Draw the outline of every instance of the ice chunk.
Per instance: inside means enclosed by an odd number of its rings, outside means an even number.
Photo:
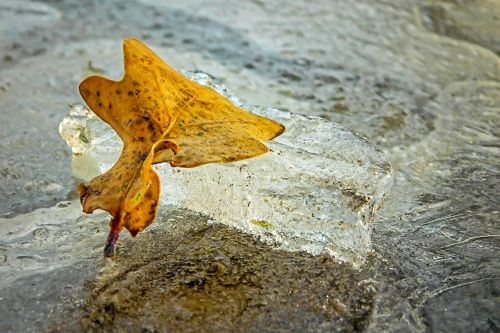
[[[286,132],[268,144],[272,151],[260,157],[228,164],[211,164],[191,169],[178,169],[170,167],[167,163],[155,166],[161,178],[162,187],[161,204],[178,206],[206,214],[215,220],[255,235],[282,248],[293,251],[302,250],[314,254],[328,253],[339,260],[360,264],[370,248],[371,224],[385,194],[392,184],[391,167],[383,153],[350,130],[321,118],[288,113],[271,108],[244,105],[226,88],[216,83],[207,73],[183,73],[193,80],[213,88],[237,105],[257,114],[271,118],[285,125]],[[61,135],[73,149],[73,170],[75,177],[87,180],[109,169],[118,158],[122,144],[113,130],[89,111],[80,106],[74,106],[60,126]]]
[[[62,137],[71,148],[73,153],[72,160],[72,172],[74,177],[83,180],[88,180],[106,171],[115,163],[119,156],[123,145],[121,141],[111,127],[101,120],[91,111],[80,105],[72,105],[68,116],[65,117],[59,125],[59,131]]]

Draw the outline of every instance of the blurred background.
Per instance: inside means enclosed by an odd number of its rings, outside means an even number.
[[[140,290],[130,289],[123,299],[133,299],[131,307],[109,310],[109,304],[89,302],[105,288],[85,285],[97,277],[99,267],[92,257],[42,275],[33,268],[45,262],[44,254],[27,259],[15,254],[27,238],[8,238],[7,231],[0,234],[0,271],[11,274],[0,287],[0,331],[78,330],[185,331],[198,330],[279,332],[381,331],[500,332],[500,231],[498,206],[500,142],[500,0],[362,0],[274,1],[134,0],[91,0],[13,1],[0,0],[0,216],[0,230],[13,218],[42,207],[50,207],[75,198],[70,162],[71,153],[59,136],[58,125],[72,104],[83,104],[76,87],[85,75],[98,73],[118,79],[122,72],[121,40],[128,36],[139,38],[165,56],[166,61],[177,69],[203,70],[220,80],[245,102],[328,119],[356,131],[388,155],[394,169],[395,184],[373,228],[374,255],[360,272],[330,261],[327,269],[316,258],[269,252],[269,257],[251,260],[260,244],[245,238],[240,245],[230,245],[227,237],[212,238],[222,248],[230,247],[251,263],[265,259],[277,275],[266,275],[268,285],[253,288],[251,292],[276,296],[251,310],[228,311],[222,303],[240,297],[231,293],[235,287],[220,287],[211,306],[190,310],[199,322],[182,314],[141,327],[143,315],[130,310],[141,306]],[[287,271],[298,262],[316,272],[305,282],[298,278],[308,273]],[[280,278],[307,293],[292,301]],[[73,300],[55,286],[71,280]],[[130,257],[120,267],[123,280],[128,276],[125,267],[138,258]],[[338,295],[338,302],[330,300],[331,289]],[[150,248],[145,260],[155,261]],[[36,297],[29,286],[42,290]],[[81,325],[81,315],[89,320]],[[21,274],[26,267],[34,270]]]

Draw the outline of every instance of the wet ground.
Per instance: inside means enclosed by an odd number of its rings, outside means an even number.
[[[500,135],[500,3],[496,0],[452,1],[298,1],[171,1],[167,7],[160,1],[0,1],[0,213],[6,217],[0,220],[0,331],[116,331],[292,331],[301,332],[362,331],[377,332],[393,331],[496,332],[500,330],[500,229],[498,207]],[[205,223],[208,218],[167,208],[174,219],[162,222],[133,241],[125,239],[116,261],[102,260],[101,247],[107,225],[105,216],[82,217],[75,203],[37,212],[55,221],[41,224],[29,212],[38,207],[50,207],[73,196],[69,151],[59,137],[57,127],[71,103],[81,103],[76,86],[84,74],[99,72],[119,78],[122,54],[110,55],[124,36],[135,36],[170,51],[168,62],[179,68],[199,69],[217,76],[247,102],[323,117],[352,128],[388,154],[395,171],[395,185],[375,223],[373,237],[374,254],[360,272],[327,258],[281,252],[227,227]]]

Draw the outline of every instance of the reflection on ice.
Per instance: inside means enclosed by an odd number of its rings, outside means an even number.
[[[391,168],[385,156],[362,138],[345,128],[317,117],[310,117],[282,112],[275,109],[244,105],[226,88],[214,84],[210,76],[203,73],[184,73],[190,78],[202,84],[209,85],[236,104],[253,112],[276,120],[285,125],[287,130],[284,134],[268,144],[273,151],[260,157],[229,164],[213,164],[191,169],[175,169],[166,164],[156,166],[163,185],[161,202],[207,214],[217,221],[235,227],[288,250],[302,250],[315,254],[328,253],[340,260],[360,264],[370,248],[371,225],[374,215],[391,183]],[[121,143],[112,129],[83,107],[75,105],[60,126],[60,133],[73,150],[73,170],[75,177],[87,180],[109,169],[119,156]]]

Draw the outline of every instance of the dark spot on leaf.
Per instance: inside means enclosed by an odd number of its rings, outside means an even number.
[[[90,95],[91,94],[90,91],[85,89],[86,90],[82,90],[81,93],[84,98],[88,98]]]

